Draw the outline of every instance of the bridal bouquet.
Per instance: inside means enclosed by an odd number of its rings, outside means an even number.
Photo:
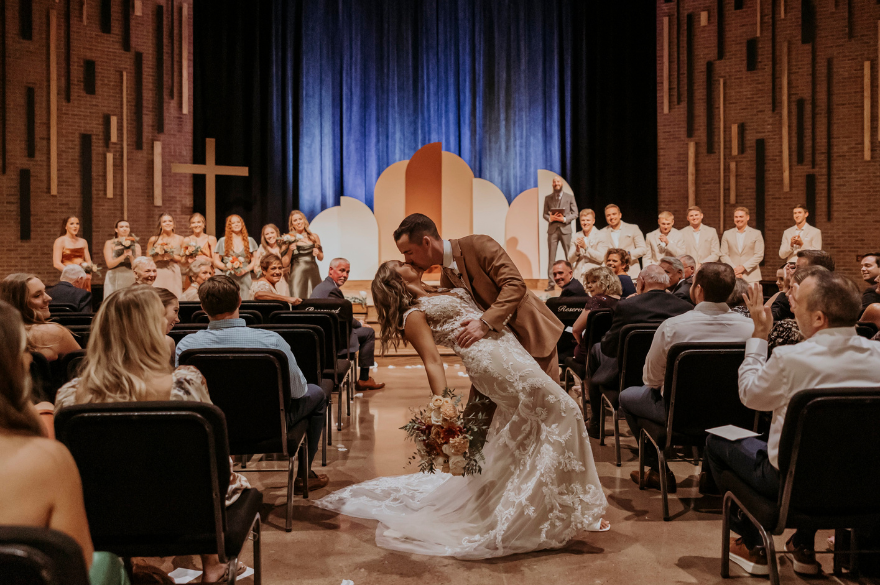
[[[113,250],[113,257],[116,258],[123,255],[126,251],[130,250],[135,251],[135,246],[138,242],[138,238],[135,236],[129,236],[122,239],[116,239]]]
[[[185,243],[182,249],[182,254],[184,257],[193,258],[197,257],[202,251],[202,247],[195,242],[191,242],[189,243]]]
[[[97,277],[101,277],[101,267],[93,263],[89,262],[84,262],[79,265],[85,272],[85,273],[89,275],[93,275]]]
[[[289,234],[285,234],[280,237],[280,242],[286,246],[288,246],[293,243],[298,239],[294,237]]]
[[[225,268],[225,274],[228,276],[238,276],[238,272],[243,266],[242,260],[237,256],[228,256],[224,257],[222,262]]]
[[[463,411],[459,408],[461,397],[456,397],[453,391],[447,387],[442,396],[434,396],[427,406],[413,412],[413,418],[402,428],[416,444],[418,452],[409,459],[417,462],[422,473],[434,473],[435,469],[454,475],[473,475],[481,472],[482,450],[473,440],[479,432],[479,426],[477,422],[464,417]]]

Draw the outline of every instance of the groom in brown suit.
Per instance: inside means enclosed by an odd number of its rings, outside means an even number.
[[[442,267],[441,286],[447,288],[466,288],[484,313],[480,319],[465,321],[456,341],[460,347],[466,348],[487,335],[491,331],[500,331],[507,325],[523,346],[554,381],[559,382],[559,372],[556,345],[564,326],[539,298],[530,292],[516,266],[501,246],[491,237],[484,235],[471,235],[455,240],[442,240],[435,224],[429,217],[421,214],[410,214],[393,234],[398,248],[406,262],[424,272],[436,264]],[[471,400],[477,391],[472,387]]]

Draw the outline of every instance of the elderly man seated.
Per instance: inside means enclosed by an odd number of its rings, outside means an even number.
[[[359,378],[355,385],[358,391],[381,389],[385,387],[385,383],[377,383],[370,375],[370,369],[374,364],[375,340],[375,330],[362,324],[357,320],[352,318],[352,331],[349,350],[353,352],[358,352]],[[350,269],[350,262],[344,258],[335,258],[331,261],[328,273],[328,277],[314,288],[310,298],[317,299],[330,298],[345,299],[340,287],[349,279]]]
[[[691,302],[690,293],[690,289],[692,285],[692,280],[684,279],[685,267],[683,263],[680,259],[673,257],[664,257],[660,260],[659,264],[670,278],[670,283],[667,289],[670,293],[686,301]]]
[[[59,283],[46,289],[46,293],[51,297],[50,306],[61,304],[74,306],[77,312],[92,313],[92,296],[88,289],[90,282],[90,276],[86,274],[83,268],[76,264],[70,264],[65,267],[61,274]]]

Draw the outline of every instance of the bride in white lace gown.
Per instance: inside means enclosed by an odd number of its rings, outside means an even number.
[[[578,406],[538,365],[509,330],[490,334],[464,350],[454,342],[463,320],[480,318],[482,313],[465,289],[428,293],[415,268],[393,260],[380,266],[373,284],[373,295],[383,328],[382,343],[401,340],[401,333],[417,349],[425,364],[432,392],[441,395],[446,385],[444,369],[436,345],[450,347],[460,357],[474,386],[497,405],[484,449],[483,473],[464,477],[437,472],[378,478],[345,488],[314,502],[318,506],[354,517],[380,520],[375,540],[380,547],[411,553],[481,559],[561,547],[582,530],[607,530],[608,524],[601,519],[608,505],[597,474],[583,418]]]

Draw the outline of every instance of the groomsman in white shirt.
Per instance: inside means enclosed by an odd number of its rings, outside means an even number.
[[[742,278],[748,283],[761,281],[761,274],[759,266],[764,256],[764,241],[761,232],[748,226],[749,212],[746,207],[737,207],[734,212],[734,221],[735,227],[724,232],[721,243],[721,261],[733,267],[737,278]]]
[[[634,280],[640,272],[639,258],[643,257],[647,251],[647,246],[643,234],[637,225],[622,222],[622,215],[618,205],[610,204],[605,207],[605,215],[608,225],[601,231],[613,245],[609,247],[625,249],[630,255],[630,265],[626,273]]]
[[[702,224],[703,214],[700,208],[696,206],[688,208],[687,217],[689,225],[681,229],[680,232],[685,249],[684,253],[693,257],[698,265],[707,262],[717,262],[720,258],[720,243],[716,229]]]
[[[667,257],[676,257],[684,253],[684,245],[681,234],[678,230],[673,228],[674,222],[674,215],[668,211],[663,211],[658,216],[658,229],[651,232],[646,236],[646,243],[648,250],[643,259],[643,266],[654,264],[659,264],[662,258]]]
[[[807,220],[809,213],[804,205],[798,204],[793,209],[793,214],[795,226],[789,228],[783,233],[781,246],[779,252],[781,258],[787,262],[794,262],[798,251],[801,250],[822,250],[822,237],[821,230],[808,224]]]
[[[583,284],[585,280],[585,275],[590,269],[604,265],[605,253],[609,247],[606,235],[599,229],[594,227],[595,223],[595,212],[591,209],[582,209],[579,213],[579,222],[582,230],[576,233],[568,252],[568,261],[572,264],[574,277]]]

